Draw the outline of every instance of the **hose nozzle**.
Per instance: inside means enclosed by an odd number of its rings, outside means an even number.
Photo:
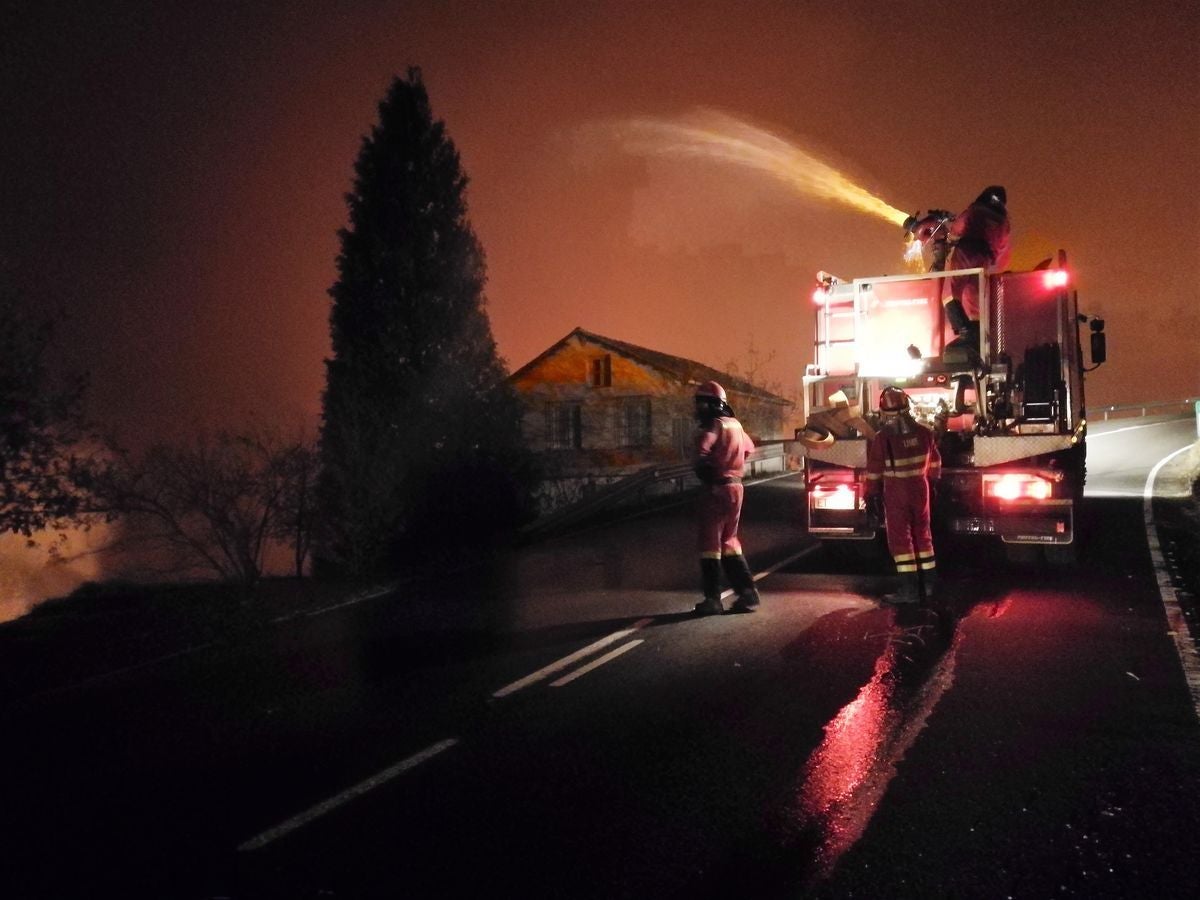
[[[954,215],[948,211],[939,209],[931,209],[922,217],[919,212],[906,218],[903,225],[904,230],[913,240],[925,242],[938,236],[941,231],[941,237],[945,237],[945,231],[954,219]]]

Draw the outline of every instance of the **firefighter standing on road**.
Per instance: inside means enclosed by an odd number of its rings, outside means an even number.
[[[889,598],[892,602],[906,604],[919,602],[923,583],[926,600],[931,600],[936,576],[936,563],[930,525],[931,481],[941,477],[941,459],[932,430],[915,421],[910,412],[910,399],[903,390],[890,385],[882,390],[880,398],[881,428],[868,444],[867,473],[866,477],[868,508],[878,514],[881,493],[888,547],[901,580],[900,590]]]
[[[988,187],[954,220],[948,233],[952,247],[948,263],[948,270],[976,268],[1003,270],[1008,267],[1011,255],[1010,238],[1011,227],[1006,206],[1006,192],[1003,186],[993,185]],[[956,343],[968,343],[977,349],[979,341],[980,296],[977,276],[957,276],[951,279],[949,295],[944,301],[946,317],[957,337]]]
[[[698,504],[698,547],[700,554],[703,600],[694,607],[697,614],[705,615],[725,612],[721,600],[721,569],[738,597],[731,609],[735,612],[752,612],[758,607],[760,599],[741,547],[739,528],[743,497],[742,477],[746,458],[754,449],[754,445],[729,406],[724,388],[714,380],[699,386],[695,395],[695,414],[699,424],[694,460],[694,471],[702,483]]]

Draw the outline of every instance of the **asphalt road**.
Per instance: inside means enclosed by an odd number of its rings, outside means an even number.
[[[1190,897],[1200,879],[1200,726],[1148,548],[1143,493],[1149,470],[1196,435],[1189,422],[1114,432],[1091,442],[1080,565],[1072,569],[1015,566],[975,546],[938,545],[947,591],[942,616],[895,612],[878,601],[889,585],[886,560],[815,549],[801,528],[803,495],[793,477],[748,488],[745,539],[765,600],[757,615],[692,619],[697,582],[688,507],[680,506],[531,547],[502,563],[448,575],[442,582],[287,624],[249,643],[216,646],[85,685],[3,706],[2,824],[6,835],[0,894],[13,897],[303,898],[501,896],[546,897]]]

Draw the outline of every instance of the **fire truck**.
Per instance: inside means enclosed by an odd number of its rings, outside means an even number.
[[[1075,511],[1082,497],[1086,468],[1084,373],[1105,361],[1104,320],[1081,314],[1064,251],[1032,270],[992,274],[980,268],[844,280],[821,272],[814,295],[815,353],[803,376],[805,425],[796,435],[805,444],[804,461],[808,532],[826,542],[872,541],[882,524],[869,517],[865,501],[867,442],[879,423],[875,406],[883,387],[896,384],[910,395],[914,417],[934,430],[944,465],[934,508],[935,527],[952,535],[1001,541],[1009,557],[1025,561],[1037,555],[1056,565],[1075,560]],[[942,309],[952,278],[977,278],[980,301],[978,344],[957,342]],[[1084,328],[1090,332],[1090,366],[1085,366],[1082,350]]]

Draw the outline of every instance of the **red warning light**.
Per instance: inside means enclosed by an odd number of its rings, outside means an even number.
[[[1065,287],[1069,282],[1069,278],[1067,270],[1063,269],[1052,269],[1045,272],[1044,277],[1044,286],[1051,289]]]
[[[1052,486],[1049,480],[1031,474],[1014,473],[997,476],[984,476],[984,495],[1002,500],[1014,500],[1029,499],[1040,500],[1049,499],[1052,495]]]
[[[818,287],[813,292],[812,299],[815,304],[823,304],[827,302],[829,294],[823,287]]]

